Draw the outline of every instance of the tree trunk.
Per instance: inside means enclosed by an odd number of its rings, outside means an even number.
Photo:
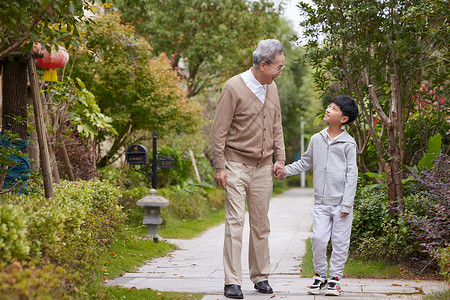
[[[52,198],[54,195],[53,187],[51,178],[50,161],[49,157],[46,133],[46,128],[43,119],[44,118],[43,114],[42,105],[40,97],[40,93],[36,71],[36,67],[34,59],[31,55],[28,59],[28,72],[32,95],[34,111],[36,123],[36,130],[38,138],[42,171],[43,172],[45,197],[48,198]]]
[[[190,149],[188,149],[189,154],[191,159],[191,161],[193,165],[195,174],[196,174],[197,181],[200,183],[201,183],[201,179],[200,174],[198,170],[194,154],[192,150]]]
[[[400,100],[398,97],[398,87],[397,76],[392,74],[391,77],[391,83],[392,91],[390,115],[389,117],[391,121],[389,124],[388,129],[389,151],[392,158],[390,162],[391,167],[392,171],[392,176],[393,184],[395,188],[395,199],[391,199],[391,201],[396,201],[398,208],[402,211],[404,207],[403,198],[403,189],[401,179],[402,179],[401,158],[400,152],[398,144],[398,116],[400,112],[398,110],[398,103]]]
[[[386,181],[388,195],[389,199],[395,199],[396,195],[395,191],[395,187],[392,180],[392,169],[389,163],[387,162],[384,169]],[[393,216],[397,211],[397,206],[395,201],[390,201],[390,211]]]
[[[75,181],[75,177],[73,172],[73,168],[69,158],[68,153],[63,140],[61,138],[59,145],[60,149],[66,169],[70,181]]]
[[[57,143],[54,134],[47,133],[47,141],[48,149],[50,160],[50,167],[52,172],[52,176],[55,184],[60,184],[60,176],[57,164],[57,160],[55,154],[57,150]],[[57,124],[54,123],[53,117],[49,112],[46,105],[49,105],[49,95],[46,89],[45,84],[41,84],[40,89],[45,91],[40,98],[44,100],[42,106],[43,110],[44,120],[43,120],[46,127],[52,128],[57,130],[58,128]]]
[[[27,65],[23,58],[15,57],[12,61],[4,60],[3,65],[3,93],[2,124],[2,130],[9,130],[18,134],[22,140],[27,139]]]
[[[378,139],[376,134],[373,120],[373,116],[370,109],[366,107],[364,94],[361,88],[360,89],[361,84],[355,84],[352,78],[349,73],[347,63],[345,57],[340,57],[341,67],[349,85],[349,90],[353,91],[357,96],[357,100],[360,106],[362,114],[363,114],[369,128],[369,132],[372,138],[377,154],[378,162],[377,160],[378,166],[378,172],[383,172],[382,151],[381,143]],[[369,81],[369,72],[367,69],[364,73],[366,78],[367,85]]]
[[[124,146],[131,132],[132,125],[129,123],[125,128],[125,125],[115,138],[113,144],[107,153],[101,158],[97,164],[97,167],[101,168],[106,166],[110,164],[114,161],[118,159],[116,158],[113,160],[114,157],[118,152],[121,147]]]
[[[31,127],[34,128],[30,133],[29,146],[28,146],[30,165],[32,171],[37,172],[39,168],[39,148],[35,126],[34,116],[29,115],[31,116],[28,116],[28,123],[34,125],[34,126]],[[31,107],[33,104],[33,99],[32,101],[31,90],[29,86],[28,91],[27,102]]]
[[[398,129],[397,125],[398,105],[397,103],[398,99],[398,86],[395,74],[391,75],[391,84],[392,90],[389,117],[385,114],[380,105],[376,95],[375,90],[373,85],[369,85],[369,95],[379,116],[385,125],[386,125],[389,145],[389,154],[390,158],[389,163],[389,173],[385,173],[387,186],[392,207],[394,204],[399,210],[403,210],[404,206],[403,199],[403,189],[401,181],[402,176],[400,152],[398,148],[397,140],[398,138]]]

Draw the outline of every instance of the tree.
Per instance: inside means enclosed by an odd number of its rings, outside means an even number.
[[[126,0],[118,1],[117,6],[123,15],[123,19],[134,24],[138,32],[148,40],[152,46],[156,55],[164,53],[170,58],[172,68],[176,71],[182,61],[186,67],[178,70],[187,83],[188,97],[195,96],[203,89],[211,84],[221,82],[233,75],[240,73],[252,64],[251,58],[257,42],[262,39],[274,37],[279,19],[279,12],[271,1],[263,0],[259,1],[237,0],[214,0],[210,1],[196,0],[144,0],[136,1],[139,5],[130,6]]]
[[[31,51],[34,43],[64,43],[67,49],[71,44],[77,46],[76,39],[78,35],[78,26],[82,20],[90,21],[84,18],[85,10],[92,10],[94,1],[82,0],[84,1],[62,0],[58,1],[40,0],[2,0],[0,7],[0,59],[5,58],[13,52],[19,50],[24,54]]]
[[[15,0],[7,1],[1,0],[0,5],[0,67],[3,71],[3,91],[2,130],[9,129],[18,134],[23,141],[27,138],[26,121],[27,69],[29,74],[34,71],[26,67],[33,65],[28,54],[31,50],[34,43],[41,43],[48,44],[48,48],[57,43],[65,43],[66,47],[70,45],[76,45],[76,39],[78,35],[77,27],[83,18],[86,9],[92,9],[92,2],[87,0],[80,1],[63,0],[59,1],[37,0]],[[46,196],[51,196],[52,192],[48,190],[51,184],[44,184],[46,188]],[[14,123],[11,118],[20,118],[23,122]],[[44,178],[48,177],[44,173]]]
[[[303,49],[291,42],[295,32],[289,26],[287,22],[283,20],[280,27],[278,36],[284,47],[284,54],[286,58],[286,63],[281,75],[275,79],[277,85],[282,113],[282,120],[287,162],[291,162],[301,155],[300,150],[301,126],[301,121],[305,122],[304,131],[304,137],[313,134],[315,129],[313,125],[317,112],[321,107],[319,101],[314,101],[319,96],[313,91],[314,87],[311,81],[310,70],[306,67],[296,61],[301,54]]]
[[[300,7],[306,19],[303,23],[306,29],[305,34],[309,39],[306,54],[303,59],[309,61],[315,70],[315,79],[318,86],[322,91],[326,91],[332,82],[337,82],[341,93],[350,94],[356,98],[361,108],[360,118],[352,129],[360,147],[359,166],[362,172],[370,171],[366,158],[371,152],[377,163],[374,170],[380,173],[384,172],[393,209],[403,207],[402,170],[401,164],[405,162],[406,141],[405,136],[405,126],[409,118],[413,115],[415,103],[413,96],[420,89],[424,79],[435,80],[436,85],[443,84],[441,72],[448,72],[446,66],[436,73],[427,67],[441,55],[435,51],[444,47],[436,45],[444,41],[434,39],[420,25],[405,19],[408,8],[418,5],[429,5],[423,0],[409,1],[394,0],[386,1],[366,0],[362,1],[346,0],[342,1],[326,0],[313,0],[314,6],[301,2]],[[437,3],[442,1],[429,1]]]
[[[73,64],[73,71],[72,76],[81,78],[88,89],[95,95],[97,102],[103,113],[113,119],[112,124],[118,135],[112,135],[108,132],[101,132],[98,136],[99,141],[103,141],[108,138],[112,140],[112,146],[104,150],[98,162],[99,168],[108,165],[119,157],[120,150],[127,145],[129,139],[136,141],[150,138],[148,132],[157,131],[159,135],[169,131],[189,132],[196,128],[199,124],[200,119],[199,106],[186,98],[186,94],[179,87],[180,83],[167,58],[164,54],[155,57],[148,42],[136,35],[134,29],[131,25],[120,25],[120,16],[116,13],[107,13],[96,17],[96,24],[87,28],[83,38],[83,46],[87,51],[78,54]]]
[[[49,143],[52,146],[54,155],[57,155],[58,160],[64,163],[65,168],[58,167],[59,174],[68,175],[70,180],[75,180],[76,178],[89,179],[97,176],[95,148],[94,141],[96,136],[102,131],[106,131],[112,133],[117,133],[111,125],[112,119],[102,114],[100,109],[93,94],[87,90],[83,82],[78,77],[75,81],[70,78],[65,78],[63,82],[54,82],[50,84],[43,95],[45,98],[47,117],[47,126],[52,129],[48,131]]]

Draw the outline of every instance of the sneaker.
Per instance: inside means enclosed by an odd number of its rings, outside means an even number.
[[[333,277],[335,278],[331,278],[328,283],[328,288],[326,292],[325,291],[325,296],[338,296],[342,293],[341,292],[339,285],[339,281],[338,277]]]
[[[315,274],[314,278],[313,276],[314,282],[309,288],[308,293],[310,294],[317,295],[321,293],[327,286],[327,281],[326,276],[322,277],[317,274]]]

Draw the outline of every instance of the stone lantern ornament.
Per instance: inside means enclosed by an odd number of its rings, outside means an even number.
[[[157,233],[157,225],[162,224],[162,219],[160,215],[160,208],[164,207],[169,205],[169,201],[163,197],[157,195],[156,189],[151,189],[150,194],[137,201],[136,205],[145,207],[145,215],[143,220],[143,224],[147,225],[147,234],[144,238],[144,240],[149,240],[153,235],[153,242],[157,243],[159,237]]]
[[[43,58],[35,58],[38,62],[38,66],[44,69],[44,73],[43,80],[53,82],[58,81],[56,69],[63,67],[66,65],[69,59],[69,55],[67,51],[64,47],[59,46],[57,51],[53,46],[49,54],[46,48],[41,46],[41,44],[35,46],[36,51],[43,54]]]

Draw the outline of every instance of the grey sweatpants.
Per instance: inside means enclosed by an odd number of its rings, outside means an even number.
[[[311,240],[313,255],[313,261],[315,272],[320,276],[324,276],[327,274],[328,264],[326,258],[327,246],[331,235],[332,245],[332,251],[330,261],[330,277],[333,278],[335,277],[342,278],[345,264],[348,257],[348,252],[350,241],[351,230],[352,226],[353,212],[341,219],[341,206],[321,205],[315,205],[314,212],[313,234]]]

